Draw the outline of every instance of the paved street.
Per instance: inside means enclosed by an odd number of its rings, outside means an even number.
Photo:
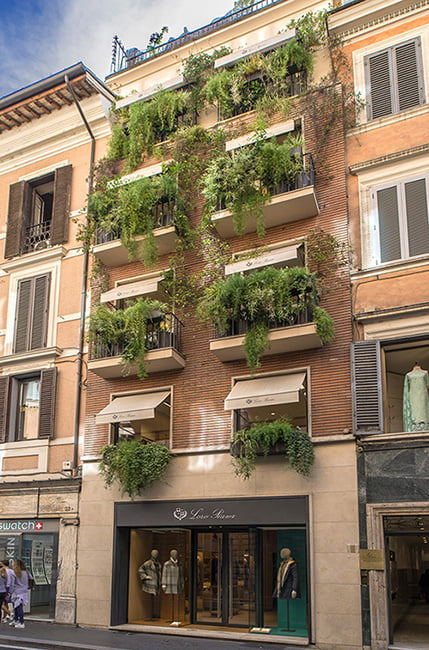
[[[24,648],[31,650],[73,649],[80,650],[101,650],[112,648],[119,650],[200,650],[242,650],[246,648],[257,650],[302,650],[302,647],[288,645],[270,644],[259,642],[226,641],[206,638],[196,639],[183,636],[170,636],[158,634],[137,633],[98,629],[85,628],[27,621],[25,629],[16,629],[7,625],[0,625],[0,650]]]

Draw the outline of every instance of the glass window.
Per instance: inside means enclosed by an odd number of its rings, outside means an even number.
[[[18,419],[16,437],[17,440],[24,440],[33,439],[38,437],[39,421],[40,389],[40,377],[35,378],[17,380],[19,393],[18,402]]]

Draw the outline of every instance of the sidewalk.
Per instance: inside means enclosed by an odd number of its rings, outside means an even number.
[[[25,629],[16,629],[6,624],[0,624],[0,644],[21,645],[31,645],[31,647],[49,650],[110,650],[114,648],[118,650],[196,650],[200,649],[209,650],[240,650],[244,648],[264,650],[303,650],[302,645],[301,647],[265,644],[261,639],[257,639],[253,642],[233,641],[204,638],[199,639],[180,636],[175,636],[79,627],[29,621],[27,619]]]

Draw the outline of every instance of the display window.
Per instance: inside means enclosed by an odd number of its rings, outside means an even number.
[[[237,529],[223,526],[208,529],[162,528],[150,529],[142,528],[130,529],[129,538],[128,622],[141,625],[212,626],[224,628],[241,628],[256,634],[308,637],[307,545],[305,527],[257,527]]]
[[[27,614],[36,618],[47,619],[53,619],[55,615],[55,605],[58,551],[58,532],[38,532],[45,527],[52,528],[52,523],[38,522],[22,520],[0,522],[0,560],[9,560],[9,567],[13,568],[13,560],[21,558],[34,578],[34,589],[29,592],[29,604],[26,609]],[[36,532],[24,532],[16,533],[17,530],[33,530]],[[2,532],[8,530],[12,531],[10,533]]]

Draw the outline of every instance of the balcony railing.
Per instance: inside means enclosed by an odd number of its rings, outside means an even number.
[[[166,201],[159,201],[154,207],[152,211],[154,218],[155,229],[167,227],[173,225],[176,205],[175,201],[164,200]],[[112,228],[111,230],[107,231],[97,226],[95,234],[95,244],[102,244],[119,239],[121,238],[120,228]]]
[[[157,316],[153,316],[147,323],[145,342],[146,350],[157,350],[165,348],[173,348],[179,352],[181,351],[181,343],[182,329],[183,325],[179,319],[172,313],[168,313]],[[121,356],[125,347],[125,343],[107,343],[96,337],[90,347],[90,359],[98,359]]]
[[[44,249],[50,246],[51,221],[47,221],[30,226],[26,228],[25,233],[23,247],[23,253],[26,253]]]
[[[284,0],[261,0],[234,12],[234,10],[229,11],[226,15],[216,19],[207,25],[190,32],[187,31],[178,37],[161,44],[156,47],[150,48],[143,52],[136,48],[126,50],[118,37],[114,35],[112,49],[111,75],[123,70],[180,47],[185,44],[196,40],[214,32],[257,12],[271,6],[286,1]]]
[[[306,309],[300,310],[293,314],[292,313],[288,319],[275,319],[271,320],[267,323],[270,330],[298,325],[308,324],[313,322],[313,308],[307,307]],[[214,326],[212,333],[212,338],[216,339],[246,334],[251,324],[250,321],[243,319],[235,319],[229,321],[225,332],[221,332]]]

